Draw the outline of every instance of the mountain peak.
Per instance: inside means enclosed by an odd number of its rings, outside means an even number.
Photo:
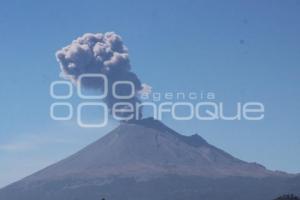
[[[163,133],[169,133],[176,137],[182,141],[192,146],[197,147],[201,146],[202,145],[208,145],[207,141],[199,135],[198,134],[194,134],[189,136],[187,136],[180,134],[166,125],[160,121],[151,117],[147,118],[145,118],[143,119],[130,122],[129,123],[130,124],[134,124],[140,126],[147,127],[145,128],[150,128]],[[129,122],[125,123],[123,124],[127,124]]]
[[[270,171],[259,165],[242,161],[219,149],[208,143],[200,136],[196,134],[189,136],[182,135],[168,127],[161,122],[152,118],[147,118],[139,121],[123,123],[118,127],[95,142],[69,157],[34,174],[25,179],[29,181],[68,178],[107,178],[116,176],[141,178],[158,177],[170,175],[190,176],[213,177],[243,176],[244,177],[266,177],[279,174],[274,172]]]
[[[178,177],[180,181],[180,187],[175,190],[183,190],[181,182],[183,177],[185,184],[196,183],[190,180],[201,180],[222,183],[224,179],[243,180],[253,180],[257,178],[270,178],[287,177],[287,175],[271,171],[258,164],[245,162],[238,159],[206,142],[202,137],[196,134],[189,136],[185,136],[178,133],[165,125],[161,122],[152,118],[148,118],[138,121],[123,123],[118,127],[98,140],[71,156],[1,190],[0,191],[0,200],[29,200],[33,199],[58,200],[64,199],[69,200],[74,200],[73,192],[64,193],[67,191],[86,191],[79,194],[86,195],[92,194],[90,197],[83,196],[78,199],[86,199],[91,200],[98,199],[97,193],[98,189],[104,187],[103,191],[107,191],[106,186],[113,182],[120,186],[121,189],[128,185],[120,180],[131,180],[135,183],[141,184],[141,182],[151,184],[151,187],[157,185],[150,182],[157,180],[164,180],[172,186],[174,181],[169,177]],[[114,194],[116,190],[112,187],[111,194]],[[46,193],[50,198],[44,198]],[[197,194],[194,199],[199,199]],[[121,195],[119,199],[124,199]],[[198,184],[193,185],[199,187]]]
[[[127,122],[122,122],[126,124],[126,123],[140,125],[145,127],[154,129],[164,132],[175,132],[175,131],[168,127],[160,121],[153,118],[153,117],[150,117],[146,118],[138,120]]]

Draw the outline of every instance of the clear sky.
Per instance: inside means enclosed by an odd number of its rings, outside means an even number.
[[[91,1],[22,1],[2,1],[0,8],[0,35],[1,41],[0,50],[1,56],[0,103],[0,187],[27,175],[73,153],[103,135],[117,124],[113,121],[108,127],[100,129],[83,129],[78,127],[74,121],[60,122],[51,120],[49,116],[49,106],[54,101],[49,95],[49,86],[52,81],[59,79],[59,66],[54,55],[57,50],[68,44],[77,37],[87,32],[101,32],[114,31],[121,35],[129,51],[132,67],[142,81],[152,86],[154,91],[214,92],[217,99],[228,104],[229,108],[239,101],[259,101],[265,104],[265,119],[257,122],[242,121],[238,122],[219,121],[207,122],[193,120],[186,122],[177,122],[167,118],[163,122],[182,133],[188,135],[198,133],[211,143],[241,159],[251,162],[258,162],[273,170],[281,170],[295,173],[300,171],[300,104],[299,76],[300,70],[300,0],[250,1],[198,1],[194,0],[152,1],[99,0]]]

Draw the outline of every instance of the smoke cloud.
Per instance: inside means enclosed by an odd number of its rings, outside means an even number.
[[[103,34],[101,33],[87,33],[73,41],[68,46],[64,47],[56,52],[57,61],[59,62],[63,77],[71,81],[75,84],[78,84],[78,79],[81,74],[104,74],[108,79],[108,95],[104,100],[110,109],[116,103],[122,102],[135,103],[139,103],[139,99],[137,96],[138,92],[142,90],[142,85],[136,74],[132,72],[127,47],[124,45],[120,36],[113,32],[108,32]],[[116,99],[112,94],[112,84],[117,81],[131,81],[135,87],[135,95],[129,99]],[[104,83],[98,80],[89,78],[90,79],[83,79],[81,83],[83,87],[93,89],[99,89],[103,91]],[[117,92],[120,95],[127,95],[131,93],[131,87],[127,85],[119,85]],[[140,117],[142,116],[140,111],[138,111]],[[124,107],[120,109],[126,108]]]

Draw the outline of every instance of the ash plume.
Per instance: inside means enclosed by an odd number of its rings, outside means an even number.
[[[107,96],[104,100],[110,110],[115,103],[123,102],[135,104],[140,102],[137,96],[138,92],[142,90],[142,85],[139,79],[135,73],[131,71],[131,67],[127,48],[123,43],[122,38],[114,32],[108,32],[106,33],[87,33],[76,39],[70,44],[56,52],[56,58],[60,65],[61,72],[61,76],[77,85],[78,83],[79,76],[83,74],[101,74],[106,75],[108,82],[108,91]],[[127,99],[117,99],[112,94],[112,84],[117,81],[130,81],[135,86],[134,97]],[[84,88],[93,89],[99,89],[103,91],[104,85],[103,81],[101,81],[89,78],[90,79],[83,79],[81,83]],[[131,93],[131,87],[127,85],[120,85],[117,90],[119,95],[127,95]],[[140,115],[136,118],[141,118],[141,110],[132,112]],[[127,106],[122,106],[117,109],[122,109]]]

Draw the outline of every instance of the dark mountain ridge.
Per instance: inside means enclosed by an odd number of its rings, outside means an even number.
[[[258,196],[272,197],[282,193],[296,193],[300,191],[300,179],[295,175],[269,170],[259,164],[242,161],[219,149],[210,144],[197,134],[190,136],[183,136],[156,120],[149,118],[129,123],[122,123],[115,129],[97,141],[69,157],[0,190],[0,200],[72,200],[76,199],[95,200],[104,195],[118,199],[137,199],[141,200],[156,199],[198,199],[202,197],[209,200],[220,199],[232,199],[233,195],[240,196],[243,192],[256,199],[264,199]],[[240,197],[239,200],[249,199]]]

